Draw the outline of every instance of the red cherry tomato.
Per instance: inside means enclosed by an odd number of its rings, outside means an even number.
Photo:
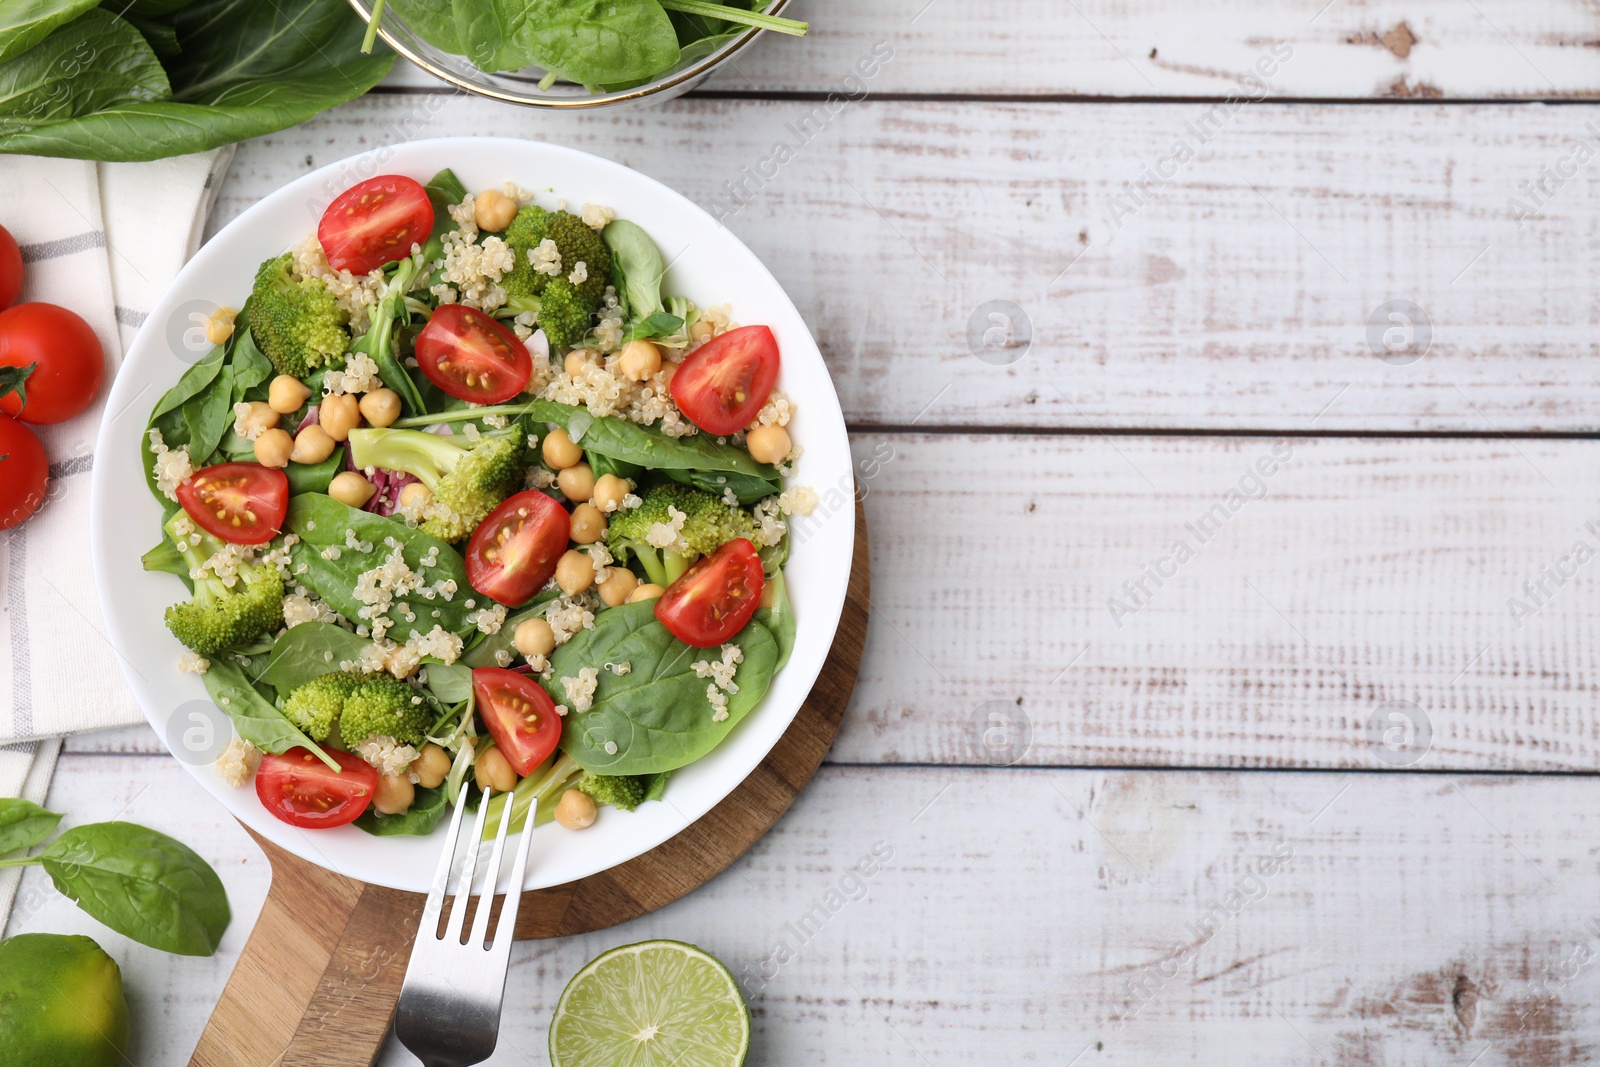
[[[523,392],[533,372],[532,359],[527,349],[510,329],[477,309],[457,304],[439,306],[416,339],[415,355],[422,373],[435,385],[454,398],[487,405],[506,402]]]
[[[477,668],[472,671],[472,683],[476,699],[476,709],[499,749],[520,777],[526,777],[550,756],[562,736],[562,721],[551,698],[538,683],[528,676],[499,668]]]
[[[20,248],[14,238],[4,227],[0,227],[0,311],[14,304],[18,298],[22,289],[24,269]]]
[[[468,580],[473,589],[503,604],[515,607],[527,601],[549,581],[570,540],[570,517],[564,508],[544,493],[531,490],[510,496],[481,522],[469,541],[465,561]]]
[[[334,199],[321,217],[317,236],[331,268],[348,271],[360,275],[411,254],[411,245],[427,243],[434,224],[434,211],[423,185],[408,177],[397,175],[380,175],[357,184]]]
[[[9,392],[0,398],[0,410],[31,424],[51,424],[72,418],[87,409],[99,391],[106,370],[101,343],[88,323],[74,312],[52,304],[34,302],[17,305],[0,312],[0,368],[34,368],[24,377],[25,405],[19,392]]]
[[[271,541],[281,529],[288,508],[289,484],[285,472],[254,463],[236,462],[216,465],[199,471],[178,487],[176,495],[185,512],[204,530],[223,540],[238,544],[255,545]]]
[[[263,756],[255,780],[256,792],[263,806],[280,821],[302,828],[327,828],[347,824],[361,815],[370,803],[378,784],[377,770],[361,758],[342,751],[324,749],[342,768],[337,773],[306,748],[295,747],[280,755],[270,754]]]
[[[754,420],[769,397],[780,375],[780,353],[774,336],[767,326],[746,326],[726,333],[702,345],[685,358],[670,383],[671,394],[683,413],[699,428],[711,434],[728,435],[746,427]]]
[[[672,584],[657,602],[653,612],[672,635],[692,647],[705,648],[717,646],[731,639],[748,623],[759,604],[764,586],[763,566],[758,551],[748,539],[740,538],[726,543],[714,554],[698,561]]]
[[[48,477],[48,459],[43,446],[29,429],[11,418],[0,415],[0,531],[17,525],[33,515],[43,505]]]

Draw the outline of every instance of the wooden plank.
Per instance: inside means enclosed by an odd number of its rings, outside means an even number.
[[[1100,105],[871,102],[846,107],[737,211],[726,198],[817,105],[809,102],[696,100],[618,116],[537,116],[472,99],[385,96],[362,99],[292,130],[240,146],[213,227],[305,170],[394,139],[454,134],[544,137],[620,160],[670,184],[717,213],[771,266],[812,325],[836,378],[848,419],[857,424],[1469,432],[1593,431],[1600,423],[1600,381],[1593,373],[1600,322],[1596,168],[1579,166],[1536,216],[1519,224],[1506,205],[1545,167],[1565,166],[1579,142],[1600,151],[1600,106],[1257,106],[1207,121],[1208,105]],[[1031,322],[1032,347],[984,348],[989,301],[1014,303]],[[1185,138],[1206,121],[1212,134],[1201,154],[1148,194],[1134,187]],[[1406,338],[1406,321],[1389,319],[1391,301],[1411,302],[1412,342],[1430,346],[1419,360],[1381,344]]]
[[[1600,554],[1600,471],[1592,441],[858,434],[854,442],[873,542],[874,604],[860,683],[829,759],[862,763],[1101,765],[1384,769],[1394,763],[1426,769],[1593,769],[1600,761],[1600,724],[1592,710],[1600,644],[1591,621],[1599,563],[1573,558],[1575,542]],[[1372,740],[1371,721],[1381,715],[1378,737],[1404,738],[1404,724],[1390,713],[1427,718],[1428,744],[1392,753]],[[153,734],[74,738],[68,749],[152,751]],[[1181,540],[1194,557],[1179,565],[1172,549]],[[1030,739],[1006,728],[1027,721]]]
[[[1447,1062],[1550,1067],[1584,1060],[1600,1029],[1600,980],[1591,890],[1600,784],[1594,779],[1388,775],[1195,773],[825,767],[782,822],[746,857],[695,895],[620,929],[516,947],[497,1066],[542,1062],[545,1027],[562,986],[582,963],[609,946],[654,937],[680,938],[713,950],[743,980],[755,1012],[755,1056],[773,1066],[849,1063],[972,1065],[1012,1062],[1079,1063],[1230,1062],[1415,1066]],[[85,820],[112,817],[134,781],[149,787],[127,816],[178,836],[218,864],[237,913],[225,951],[244,937],[259,908],[267,874],[242,831],[222,818],[170,759],[66,755],[49,801]],[[136,1063],[174,1063],[186,1056],[226,975],[226,958],[185,960],[128,946],[55,896],[8,930],[91,931],[122,963],[134,1010]],[[381,1063],[413,1063],[392,1043]]]
[[[1275,94],[1311,98],[1471,98],[1593,96],[1600,88],[1600,72],[1589,53],[1597,36],[1592,9],[1578,0],[1529,4],[1508,0],[1480,0],[1469,6],[1450,0],[1381,0],[1369,3],[1219,0],[1194,3],[1183,0],[1015,0],[999,5],[924,0],[793,0],[785,14],[811,21],[812,31],[804,42],[768,34],[713,77],[706,88],[728,93],[825,92],[838,88],[860,58],[881,40],[893,44],[895,58],[872,83],[878,93],[1221,97],[1240,89],[1240,79],[1274,43],[1287,42],[1293,58],[1267,82]],[[405,63],[388,79],[391,85],[432,86],[429,76]]]

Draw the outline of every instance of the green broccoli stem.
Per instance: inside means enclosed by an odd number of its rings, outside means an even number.
[[[572,757],[562,752],[543,774],[532,774],[522,780],[511,794],[512,811],[511,832],[522,830],[529,809],[537,802],[533,823],[536,828],[553,820],[555,804],[560,794],[582,776],[583,770]],[[485,821],[484,840],[491,840],[497,832],[508,794],[501,794],[491,798],[489,812]]]
[[[634,555],[645,570],[650,582],[663,587],[670,585],[672,580],[658,550],[650,546],[639,546],[634,543],[629,543]]]
[[[532,404],[503,404],[488,406],[477,406],[433,414],[410,416],[396,420],[390,428],[395,429],[420,429],[439,424],[477,420],[485,416],[504,415],[510,417],[521,417],[537,409]],[[548,401],[539,401],[540,405]]]
[[[794,36],[805,36],[809,29],[809,23],[724,6],[699,0],[659,0],[662,8],[724,21],[767,29]]]
[[[413,256],[400,260],[394,273],[384,284],[384,288],[372,312],[367,332],[351,346],[351,354],[362,353],[372,358],[385,385],[397,392],[407,407],[414,413],[423,413],[426,408],[413,380],[400,364],[396,350],[395,337],[398,327],[409,320],[411,312],[407,304],[407,296],[421,267],[420,256]]]
[[[442,477],[453,470],[468,450],[449,437],[412,430],[397,431],[391,428],[367,428],[352,430],[348,439],[351,461],[359,468],[375,467],[407,473],[417,477],[432,491],[436,491]]]
[[[187,517],[181,510],[174,513],[165,525],[166,532],[189,571],[194,588],[194,599],[203,604],[209,604],[230,593],[229,588],[211,572],[200,569],[221,547],[221,541],[208,534],[201,533],[199,544],[192,544],[190,538],[181,536],[172,528],[181,516]],[[198,572],[204,577],[194,578]]]
[[[667,579],[665,583],[656,583],[669,586],[680,578],[700,557],[695,554],[685,554],[673,551],[669,551],[664,554],[665,571]]]

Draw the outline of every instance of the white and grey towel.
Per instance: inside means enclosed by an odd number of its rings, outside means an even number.
[[[25,266],[24,300],[54,302],[81,314],[99,335],[107,360],[106,384],[92,409],[67,423],[36,428],[51,459],[48,501],[36,516],[0,536],[0,794],[43,801],[63,735],[142,721],[105,634],[89,564],[88,501],[93,449],[111,379],[149,310],[197,247],[233,150],[229,148],[152,163],[114,164],[0,155],[0,221],[21,245]],[[0,875],[0,929],[4,928],[16,880]]]

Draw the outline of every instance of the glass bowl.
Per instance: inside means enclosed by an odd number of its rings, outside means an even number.
[[[629,89],[595,95],[582,85],[559,80],[547,90],[541,90],[538,85],[547,72],[535,66],[512,72],[490,73],[479,69],[465,57],[441,51],[415,34],[398,15],[385,8],[377,34],[399,55],[436,77],[468,92],[506,102],[538,108],[569,110],[647,105],[671,100],[698,86],[720,65],[751,42],[763,29],[754,26],[708,55],[680,65],[645,84]],[[348,0],[363,22],[370,24],[372,0]],[[778,15],[787,4],[788,0],[773,0],[764,13]]]

